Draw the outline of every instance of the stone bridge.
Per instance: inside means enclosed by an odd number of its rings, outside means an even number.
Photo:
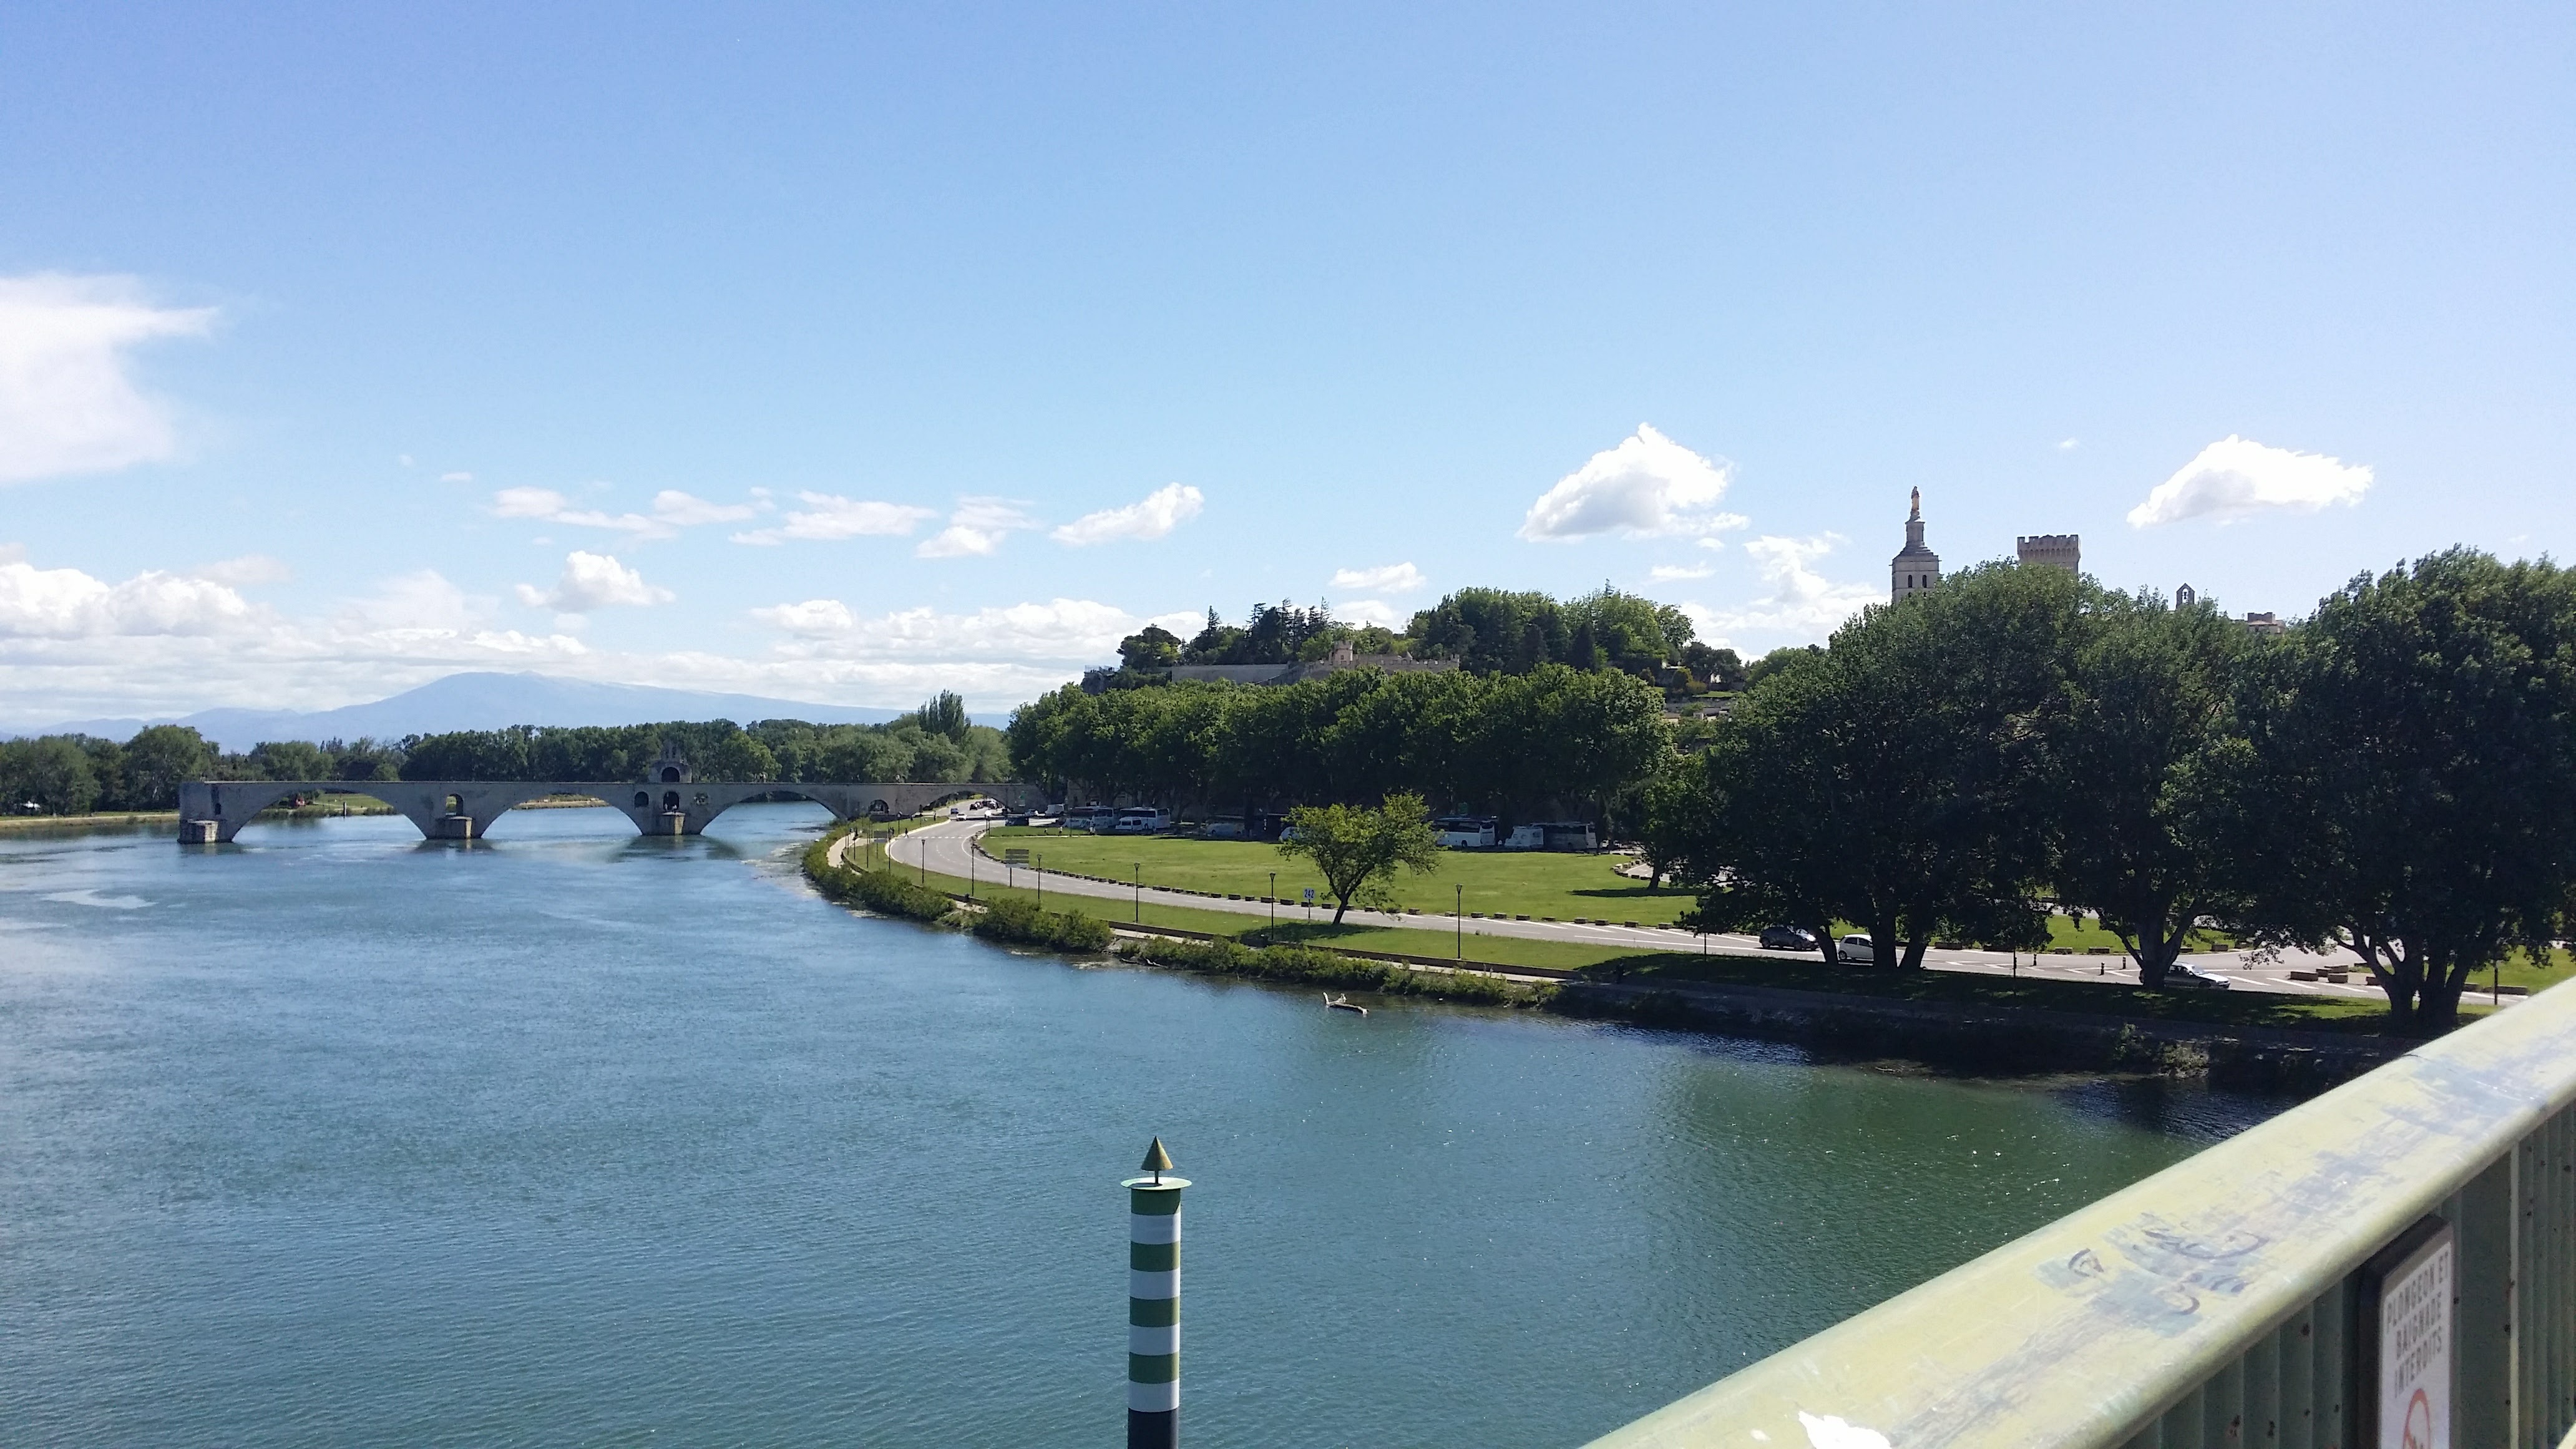
[[[949,798],[988,796],[1015,810],[1045,804],[1043,789],[1034,785],[866,782],[697,781],[676,770],[655,781],[192,781],[180,785],[180,842],[205,844],[229,842],[263,810],[285,799],[331,794],[359,794],[383,801],[408,818],[429,839],[480,840],[503,812],[533,800],[556,795],[593,796],[620,810],[646,835],[696,836],[723,811],[748,801],[781,797],[814,801],[842,820],[866,816],[909,816]]]

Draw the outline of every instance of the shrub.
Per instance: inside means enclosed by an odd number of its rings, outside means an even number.
[[[880,913],[929,922],[941,921],[956,911],[955,903],[944,893],[923,886],[890,869],[861,870],[828,864],[829,837],[809,848],[803,859],[804,873],[827,898],[844,903],[854,903]]]
[[[1187,941],[1150,937],[1122,944],[1120,954],[1143,963],[1217,975],[1229,975],[1268,980],[1305,982],[1332,988],[1511,1006],[1534,1005],[1546,999],[1550,989],[1529,987],[1480,974],[1424,970],[1298,946],[1249,947],[1234,941]]]
[[[1076,913],[1043,911],[1028,902],[1006,899],[990,903],[971,921],[970,930],[985,938],[1068,951],[1097,951],[1109,945],[1114,932],[1105,921]]]

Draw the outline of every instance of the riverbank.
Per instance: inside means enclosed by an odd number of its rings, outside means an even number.
[[[1294,926],[1215,931],[1147,921],[1114,922],[1117,956],[1143,965],[1384,994],[1525,1007],[1574,1016],[1785,1042],[1846,1059],[1898,1058],[1943,1071],[2003,1077],[2068,1071],[2203,1079],[2217,1086],[2312,1094],[2364,1073],[2416,1044],[2379,1034],[2376,1017],[2359,1004],[2245,994],[2149,992],[2037,979],[1996,979],[1952,973],[1831,972],[1799,963],[1679,952],[1632,953],[1575,969],[1459,962],[1298,942]],[[985,908],[934,873],[858,871],[838,863],[843,828],[807,851],[807,874],[828,897],[847,900],[859,893],[849,876],[885,876],[884,891],[914,897],[915,907],[886,912],[951,920]],[[981,891],[1026,912],[1027,892],[997,892],[987,883]]]

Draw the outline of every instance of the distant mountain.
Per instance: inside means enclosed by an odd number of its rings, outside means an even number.
[[[171,722],[192,726],[225,750],[246,750],[262,740],[398,739],[406,735],[525,725],[552,726],[619,725],[722,718],[745,724],[764,718],[792,718],[818,723],[880,723],[897,718],[905,711],[848,707],[747,696],[589,682],[531,673],[470,672],[456,674],[378,701],[315,712],[215,708],[179,718],[93,720],[0,729],[0,734],[83,733],[122,740],[148,725]]]

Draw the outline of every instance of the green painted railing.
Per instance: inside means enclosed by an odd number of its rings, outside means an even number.
[[[1965,1449],[2197,1449],[2236,1445],[2344,1449],[2576,1445],[2576,1040],[2576,987],[2551,991],[2441,1039],[1593,1442],[1592,1449]]]

